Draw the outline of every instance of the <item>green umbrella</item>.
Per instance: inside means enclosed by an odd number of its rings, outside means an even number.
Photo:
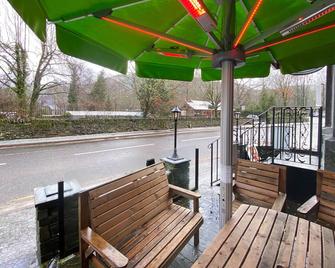
[[[271,67],[279,68],[283,74],[295,73],[335,63],[335,4],[334,0],[161,0],[8,0],[42,41],[46,39],[46,21],[56,24],[57,43],[60,49],[66,54],[89,61],[122,73],[126,73],[128,61],[135,61],[137,76],[144,77],[189,81],[193,79],[195,69],[200,69],[202,79],[206,81],[222,79],[221,164],[224,205],[223,210],[223,222],[231,216],[231,179],[233,78],[264,77],[268,75]]]

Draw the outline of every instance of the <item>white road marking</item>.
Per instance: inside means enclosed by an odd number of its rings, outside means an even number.
[[[79,153],[76,153],[74,154],[75,156],[86,155],[100,153],[113,151],[129,149],[138,148],[143,147],[154,146],[154,144],[146,144],[142,145],[132,146],[127,147],[123,147],[110,149],[95,151]]]
[[[216,139],[220,136],[215,136],[213,137],[207,137],[199,138],[187,139],[181,141],[183,142],[195,141],[199,140],[214,139]]]
[[[4,166],[8,164],[6,163],[0,163],[0,166]]]

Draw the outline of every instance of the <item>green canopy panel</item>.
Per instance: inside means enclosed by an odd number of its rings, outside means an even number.
[[[203,80],[208,81],[221,79],[221,71],[212,67],[212,58],[209,54],[219,47],[189,14],[178,0],[83,0],[79,1],[59,0],[8,0],[23,19],[42,41],[46,39],[46,24],[47,20],[56,24],[57,43],[63,53],[106,67],[121,73],[127,73],[127,61],[135,61],[137,76],[188,81],[193,79],[195,69],[201,69]],[[263,77],[268,75],[272,64],[280,67],[282,73],[287,74],[335,63],[333,52],[335,48],[335,27],[333,27],[283,43],[270,46],[254,53],[248,54],[245,63],[241,66],[235,67],[235,78],[254,77]],[[288,22],[316,5],[331,2],[330,0],[318,1],[294,0],[276,0],[268,1],[264,0],[248,28],[242,37],[240,43],[242,51],[287,39],[279,33]],[[243,27],[249,15],[259,0],[241,0],[236,2],[236,12],[235,35],[237,36]],[[223,30],[224,12],[223,7],[213,0],[204,0],[206,7],[217,23],[211,34],[215,35],[220,44]],[[330,12],[298,28],[289,37],[305,33],[335,23],[335,12]],[[93,15],[104,10],[112,10],[111,14],[105,13],[104,17],[114,21],[107,21]],[[179,58],[170,55],[182,53]],[[269,32],[263,39],[259,36]],[[169,57],[164,52],[170,53]]]
[[[40,40],[45,41],[46,39],[46,16],[43,9],[40,4],[39,0],[32,0],[28,1],[20,0],[8,0],[13,7],[23,20],[32,30],[38,37]]]

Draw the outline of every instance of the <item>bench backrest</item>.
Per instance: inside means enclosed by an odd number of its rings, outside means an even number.
[[[275,200],[278,196],[279,192],[286,193],[286,167],[274,165],[255,162],[239,159],[237,163],[237,167],[235,177],[235,191],[237,198],[241,199],[244,201],[271,208]]]
[[[319,198],[319,202],[318,218],[319,218],[324,221],[328,222],[334,225],[335,223],[335,172],[326,171],[322,170],[318,170],[317,175],[317,188],[316,193]]]
[[[142,225],[168,207],[172,202],[169,193],[168,180],[166,175],[166,171],[162,162],[135,172],[131,174],[100,186],[94,188],[86,192],[86,198],[88,202],[89,213],[80,213],[85,215],[89,214],[89,226],[106,240],[115,246],[123,240],[127,238],[132,232],[136,230]],[[81,219],[84,223],[86,219]]]

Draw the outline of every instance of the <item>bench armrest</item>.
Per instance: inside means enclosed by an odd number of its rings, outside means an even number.
[[[98,254],[103,258],[104,258],[107,263],[113,267],[126,267],[128,263],[128,258],[112,246],[99,235],[94,232],[90,227],[88,227],[80,231],[81,237],[81,238]]]
[[[201,197],[200,193],[185,189],[171,184],[169,184],[169,187],[171,192],[179,195],[189,199],[199,199]]]
[[[199,198],[201,197],[200,193],[191,191],[171,184],[169,184],[170,192],[184,197],[193,200],[193,210],[195,213],[199,212]]]
[[[284,193],[279,192],[279,194],[274,203],[272,207],[272,209],[281,212],[283,208],[286,200],[287,195]]]
[[[310,198],[303,204],[297,209],[298,212],[302,214],[306,214],[311,210],[317,205],[318,205],[319,201],[318,197],[315,195]]]

